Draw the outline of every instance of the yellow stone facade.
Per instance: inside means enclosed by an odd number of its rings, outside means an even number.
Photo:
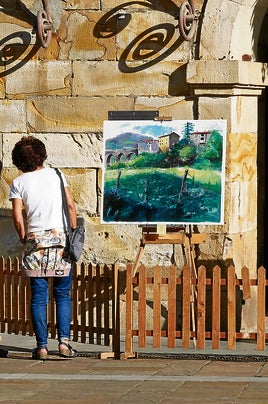
[[[2,164],[0,184],[0,254],[14,256],[20,254],[21,248],[12,223],[10,202],[8,198],[10,182],[19,172],[12,166],[11,151],[16,141],[23,135],[35,135],[46,143],[48,152],[47,165],[60,167],[66,174],[76,202],[79,215],[86,227],[86,241],[83,259],[97,263],[134,262],[142,231],[135,225],[104,225],[100,223],[102,176],[103,121],[108,119],[108,112],[119,110],[158,110],[160,116],[170,116],[174,119],[227,119],[227,133],[225,205],[225,222],[223,226],[199,226],[198,231],[207,235],[207,242],[201,246],[197,259],[209,266],[231,258],[239,274],[242,265],[247,265],[255,276],[257,265],[261,264],[264,239],[262,230],[263,222],[257,218],[264,212],[264,181],[259,195],[258,152],[263,160],[265,155],[260,146],[259,139],[264,136],[264,128],[259,134],[260,108],[259,100],[268,84],[267,62],[258,56],[260,46],[268,47],[263,32],[267,32],[267,2],[263,0],[223,0],[193,1],[200,15],[194,37],[189,41],[183,40],[178,28],[178,14],[182,1],[160,0],[156,1],[132,2],[113,0],[88,0],[50,1],[53,24],[52,40],[47,48],[41,48],[36,29],[36,14],[42,7],[42,0],[7,0],[0,2],[0,114],[1,118],[0,141],[0,160]],[[171,246],[162,245],[147,248],[142,261],[149,266],[155,264],[166,265],[181,262],[181,251]]]

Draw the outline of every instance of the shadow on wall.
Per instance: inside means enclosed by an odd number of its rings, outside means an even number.
[[[168,94],[171,96],[185,96],[190,93],[190,86],[187,82],[186,77],[186,73],[187,65],[185,64],[179,67],[170,74],[169,79],[169,83]]]
[[[111,10],[101,17],[94,27],[93,34],[97,39],[102,38],[109,38],[117,35],[127,27],[133,17],[131,13],[127,11],[127,7],[135,7],[136,4],[168,15],[174,17],[174,23],[169,22],[158,24],[147,29],[137,35],[126,47],[123,51],[118,63],[119,70],[124,73],[132,73],[144,70],[160,62],[169,56],[180,47],[184,40],[180,35],[178,25],[178,17],[180,7],[170,0],[159,0],[157,1],[131,1],[123,3]],[[0,40],[0,67],[4,66],[5,70],[0,73],[0,77],[5,76],[17,70],[25,64],[35,55],[40,48],[40,44],[31,45],[32,37],[30,33],[26,31],[19,31],[11,34]],[[15,6],[10,5],[10,0],[0,0],[0,6],[4,7],[1,11],[8,15],[14,16],[32,25],[36,31],[36,16],[19,0],[17,0]],[[178,87],[178,83],[174,87],[174,81],[171,80],[169,95],[178,95],[174,89]],[[180,72],[177,71],[176,78]],[[182,79],[180,73],[178,78]]]
[[[28,62],[37,52],[41,45],[31,45],[32,37],[30,33],[26,31],[18,31],[4,37],[0,41],[0,66],[6,67],[4,71],[0,72],[0,78],[12,73],[20,68]],[[19,0],[14,4],[9,0],[0,0],[1,12],[21,20],[36,28],[36,16]]]
[[[93,33],[96,38],[109,38],[117,35],[127,27],[131,20],[132,14],[125,9],[136,4],[143,5],[147,8],[164,12],[174,17],[174,24],[170,23],[164,23],[156,25],[142,32],[132,41],[128,45],[124,50],[119,60],[119,70],[124,73],[132,73],[144,70],[160,62],[174,52],[183,43],[184,39],[180,37],[177,21],[179,12],[179,7],[170,0],[165,0],[161,1],[152,1],[144,3],[137,1],[126,2],[114,8],[107,13],[99,20],[95,26]]]
[[[19,13],[20,17],[20,20],[25,22],[33,26],[36,20],[36,15],[29,10],[22,1],[18,0],[16,0],[16,2],[9,0],[0,0],[0,6],[2,7],[1,12],[8,15],[16,17]]]
[[[0,40],[0,66],[6,67],[4,71],[0,72],[0,78],[8,75],[14,72],[20,68],[28,62],[37,52],[40,47],[41,46],[37,45],[31,46],[31,36],[28,32],[21,31],[13,33]],[[22,59],[18,59],[24,55],[25,55]],[[8,42],[12,41],[12,43]]]

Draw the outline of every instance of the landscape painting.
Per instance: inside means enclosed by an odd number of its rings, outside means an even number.
[[[226,131],[226,120],[177,120],[169,121],[147,120],[104,121],[103,133],[104,139],[103,162],[103,191],[101,219],[103,223],[154,224],[162,223],[171,224],[223,224],[224,218],[224,187]]]

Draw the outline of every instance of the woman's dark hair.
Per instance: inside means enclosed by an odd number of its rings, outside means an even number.
[[[31,136],[23,136],[20,141],[16,143],[12,151],[12,159],[13,163],[17,168],[23,172],[29,172],[34,171],[37,167],[42,166],[47,157],[46,149],[44,143],[40,140]]]

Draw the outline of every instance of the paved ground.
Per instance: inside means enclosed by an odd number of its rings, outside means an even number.
[[[98,353],[105,351],[104,347],[100,347],[84,344],[72,344],[80,353],[76,359],[64,359],[57,356],[57,341],[49,341],[50,352],[49,359],[44,362],[31,360],[31,351],[34,346],[34,338],[2,334],[1,348],[9,349],[9,358],[0,358],[0,402],[9,403],[81,403],[92,403],[96,404],[109,403],[171,403],[268,403],[268,354],[264,352],[257,352],[251,343],[241,343],[236,351],[230,356],[230,352],[222,348],[218,357],[208,349],[201,352],[194,349],[187,350],[177,349],[168,354],[165,348],[156,353],[149,348],[140,352],[137,359],[118,360],[110,359],[99,359]]]

